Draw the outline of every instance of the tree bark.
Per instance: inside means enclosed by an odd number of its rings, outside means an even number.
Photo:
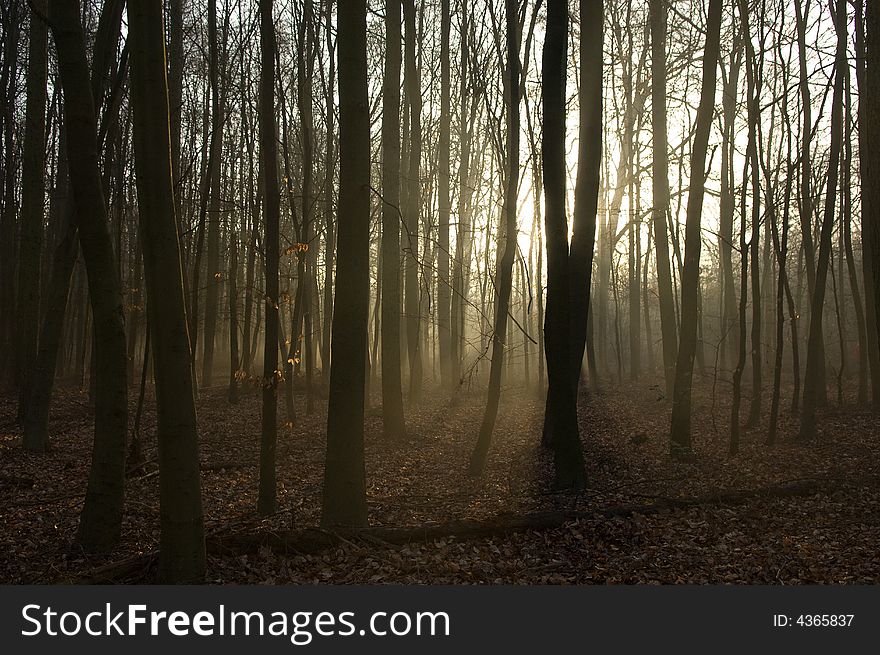
[[[186,316],[185,294],[175,209],[169,105],[165,61],[162,3],[131,0],[128,7],[128,36],[131,49],[131,90],[134,115],[133,132],[139,220],[143,248],[149,330],[154,337],[153,358],[156,392],[159,449],[160,537],[160,579],[166,583],[201,582],[205,571],[205,547],[199,471],[198,440]]]
[[[842,117],[844,69],[847,65],[847,53],[846,2],[839,0],[835,13],[835,28],[837,32],[836,68],[831,113],[831,131],[830,154],[823,219],[820,234],[818,259],[812,293],[807,355],[804,382],[804,392],[799,435],[800,440],[808,440],[816,437],[816,410],[824,398],[824,355],[822,321],[826,287],[832,243],[832,235],[842,141]]]
[[[865,289],[865,309],[866,331],[868,335],[868,356],[871,375],[871,387],[872,407],[875,412],[880,412],[880,322],[877,317],[880,306],[880,266],[875,266],[874,261],[880,250],[880,151],[880,128],[876,121],[880,120],[880,69],[880,7],[876,0],[859,0],[856,13],[856,45],[858,82],[860,91],[858,115],[861,189],[861,221],[863,240],[862,267]],[[869,70],[869,62],[873,68]]]
[[[677,342],[675,308],[668,242],[667,217],[669,209],[668,153],[666,105],[666,12],[664,0],[649,0],[652,56],[652,115],[653,142],[652,146],[653,168],[653,220],[663,352],[664,372],[667,395],[672,396],[676,356]]]
[[[340,180],[338,236],[338,258],[332,331],[332,352],[327,431],[327,450],[322,501],[322,525],[355,527],[367,525],[366,488],[363,431],[365,371],[369,301],[370,147],[370,124],[367,81],[366,0],[351,0],[340,4],[338,10],[338,28],[340,135]]]
[[[439,231],[438,229],[437,310],[438,314],[437,325],[439,340],[439,353],[442,388],[449,390],[454,386],[452,363],[452,350],[450,325],[451,315],[450,242],[450,213],[451,209],[450,186],[450,131],[451,127],[450,104],[450,33],[451,29],[450,0],[441,0],[441,42],[440,46],[441,88],[439,137],[438,206]]]
[[[264,180],[265,252],[265,328],[262,385],[262,407],[258,514],[265,515],[273,513],[276,507],[276,473],[275,469],[277,432],[277,391],[280,374],[278,365],[279,299],[279,238],[280,204],[278,177],[277,146],[274,93],[275,54],[276,50],[273,16],[273,0],[260,0],[261,77],[260,82],[260,150]]]
[[[405,238],[402,245],[405,255],[405,299],[406,333],[410,377],[409,382],[409,404],[419,404],[421,397],[422,377],[423,373],[420,330],[420,276],[419,243],[421,195],[420,173],[421,151],[421,113],[422,109],[420,75],[416,59],[416,14],[414,0],[403,0],[405,28],[405,64],[404,81],[409,109],[410,121],[406,201],[406,209],[403,214]]]
[[[96,347],[95,390],[95,433],[88,487],[78,533],[78,541],[88,550],[108,550],[118,542],[122,516],[125,447],[127,418],[127,359],[121,290],[108,224],[99,168],[95,109],[91,95],[84,37],[80,22],[80,3],[75,0],[53,2],[52,29],[58,55],[59,71],[65,99],[65,118],[68,134],[68,159],[78,164],[70,167],[70,179],[80,234],[80,242],[87,268]]]
[[[21,181],[21,206],[19,218],[18,283],[16,302],[16,376],[19,386],[18,416],[21,421],[26,418],[32,377],[31,370],[37,355],[40,305],[40,266],[43,236],[46,157],[46,117],[48,66],[47,0],[34,0],[29,14],[28,61],[26,76],[26,100]]]
[[[506,44],[506,111],[507,115],[506,146],[506,174],[503,204],[501,214],[504,222],[498,236],[498,255],[497,259],[494,326],[492,332],[492,353],[486,406],[477,442],[470,460],[470,471],[472,475],[481,475],[485,467],[499,405],[501,379],[506,343],[506,333],[512,283],[512,273],[517,244],[516,240],[517,228],[516,205],[519,174],[520,116],[520,69],[517,0],[505,0]]]
[[[401,357],[400,318],[401,314],[400,263],[401,258],[400,243],[400,85],[401,63],[401,0],[387,0],[385,12],[386,38],[386,52],[383,95],[382,140],[382,189],[383,193],[382,214],[382,276],[381,367],[382,371],[383,425],[386,438],[399,439],[405,435],[401,379]]]
[[[691,438],[691,406],[693,365],[696,348],[697,332],[700,252],[701,248],[701,221],[705,188],[705,170],[709,136],[713,117],[720,39],[722,0],[709,0],[700,101],[697,113],[694,139],[692,147],[685,235],[685,256],[682,274],[682,287],[681,330],[675,369],[675,379],[670,437],[670,453],[674,458],[689,459],[693,457]]]

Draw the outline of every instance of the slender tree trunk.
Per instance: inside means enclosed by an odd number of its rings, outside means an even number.
[[[26,417],[32,377],[31,370],[37,355],[40,305],[40,267],[43,236],[46,158],[46,119],[48,60],[48,36],[45,19],[48,7],[48,0],[33,0],[29,18],[28,61],[26,76],[26,103],[24,125],[24,141],[22,153],[21,196],[18,261],[18,285],[16,301],[16,372],[19,389],[18,418],[23,421]]]
[[[170,34],[168,58],[168,84],[172,161],[175,189],[175,215],[179,224],[178,230],[182,231],[183,219],[182,186],[181,151],[181,127],[183,104],[183,78],[185,63],[184,32],[184,13],[188,0],[169,0],[168,6],[169,12],[169,23]],[[184,266],[184,277],[187,270]]]
[[[751,204],[751,235],[749,243],[751,279],[752,319],[750,339],[751,349],[752,384],[750,406],[747,422],[748,427],[755,427],[760,419],[762,387],[762,362],[761,325],[762,305],[759,258],[760,219],[761,215],[760,196],[760,173],[758,149],[758,130],[760,118],[760,96],[761,80],[758,62],[752,41],[747,0],[739,0],[740,15],[746,54],[746,68],[748,103],[747,113],[748,119],[748,142],[746,155],[749,161],[752,193]],[[748,185],[748,179],[744,176],[743,185]]]
[[[335,157],[334,138],[335,112],[334,95],[334,87],[336,72],[335,48],[332,39],[332,12],[333,0],[327,0],[325,12],[325,27],[328,55],[328,69],[326,100],[326,126],[327,142],[325,154],[325,218],[326,232],[325,239],[323,313],[321,362],[323,383],[325,387],[329,380],[331,331],[333,304],[333,269],[335,250],[335,225],[333,213]]]
[[[441,384],[445,389],[451,389],[454,384],[452,365],[452,350],[450,324],[451,318],[450,241],[450,216],[451,208],[450,185],[450,137],[451,123],[450,100],[450,33],[451,29],[450,0],[441,0],[441,44],[440,48],[441,88],[439,138],[438,211],[439,227],[437,256],[438,260],[437,278],[438,316],[437,325],[439,340]]]
[[[386,38],[386,52],[383,95],[382,140],[382,186],[383,192],[382,215],[382,274],[381,367],[382,371],[383,425],[386,438],[398,439],[405,435],[401,380],[400,327],[401,308],[400,269],[400,86],[401,60],[401,0],[387,0],[385,12]]]
[[[469,28],[467,3],[461,3],[459,10],[461,51],[460,56],[460,106],[459,143],[460,153],[458,186],[459,190],[457,211],[456,244],[452,285],[450,341],[450,376],[455,385],[461,384],[461,369],[464,352],[464,323],[467,289],[465,284],[466,272],[469,263],[470,223],[470,214],[469,207],[472,194],[469,185],[471,149],[471,130],[468,118],[468,108],[471,101],[469,92],[468,45],[468,32]]]
[[[722,314],[720,343],[722,368],[724,368],[729,358],[732,362],[736,355],[738,339],[737,306],[732,260],[733,240],[733,226],[735,209],[733,161],[735,150],[734,130],[741,60],[738,35],[734,34],[734,49],[726,82],[723,91],[723,118],[721,160],[721,185],[719,229],[719,247],[722,283]]]
[[[770,219],[772,241],[777,264],[776,315],[776,337],[773,386],[767,443],[772,446],[777,440],[784,344],[784,305],[786,298],[790,299],[787,265],[788,243],[791,198],[795,172],[792,160],[792,131],[788,110],[788,95],[783,95],[781,113],[785,120],[786,155],[788,161],[782,205],[782,219],[781,232],[777,221],[778,211],[772,203],[773,196],[770,188],[769,165],[767,171],[767,206],[773,210]],[[792,322],[792,336],[793,358],[797,363],[797,345],[796,318],[790,308],[789,318]],[[783,88],[788,86],[788,75],[783,73]]]
[[[299,81],[299,103],[302,143],[302,196],[301,209],[302,231],[302,244],[299,255],[299,274],[297,284],[302,290],[298,294],[301,301],[300,311],[304,342],[299,347],[300,359],[305,361],[306,375],[306,394],[307,414],[313,405],[312,388],[313,361],[311,355],[312,337],[310,328],[311,320],[311,278],[313,274],[311,247],[314,197],[313,184],[314,173],[313,118],[312,104],[313,100],[312,76],[314,72],[314,33],[312,0],[304,0],[303,15],[299,35],[300,51],[298,71]]]
[[[851,174],[852,168],[852,147],[851,138],[852,130],[851,109],[852,105],[849,68],[845,72],[845,112],[846,128],[844,132],[844,156],[841,163],[843,180],[842,188],[841,228],[847,271],[855,316],[858,345],[858,378],[857,401],[860,406],[865,406],[867,402],[868,356],[869,348],[864,310],[852,242],[851,218],[853,209],[852,204]],[[863,258],[865,253],[863,248]]]
[[[858,0],[856,15],[856,55],[858,83],[860,92],[858,114],[861,189],[862,269],[865,288],[865,316],[869,363],[871,374],[871,388],[872,406],[875,412],[880,412],[880,322],[877,317],[880,306],[880,285],[876,282],[880,277],[880,267],[874,265],[874,261],[880,250],[880,175],[880,134],[876,121],[880,120],[880,99],[877,95],[880,91],[880,8],[875,0]],[[868,67],[869,61],[874,68],[869,72]]]
[[[827,277],[831,252],[831,245],[842,139],[842,117],[844,69],[847,65],[847,52],[846,2],[837,2],[835,23],[838,39],[831,116],[831,130],[830,157],[823,219],[820,234],[818,259],[810,307],[811,307],[806,366],[804,380],[804,393],[799,436],[801,440],[808,440],[816,437],[816,409],[822,402],[825,379],[822,374],[824,357],[822,321]]]
[[[476,446],[470,458],[470,471],[472,475],[481,475],[485,468],[499,405],[501,378],[504,359],[505,340],[512,284],[512,270],[516,253],[517,215],[517,194],[519,174],[520,118],[520,69],[517,0],[505,0],[506,48],[506,85],[507,95],[505,104],[507,116],[506,145],[506,174],[502,212],[503,224],[498,236],[498,255],[497,259],[494,326],[492,332],[492,350],[487,402]]]
[[[229,323],[230,368],[228,398],[230,403],[237,403],[239,399],[238,380],[240,368],[238,311],[238,266],[237,262],[238,250],[238,244],[234,234],[234,230],[231,230],[229,244],[230,260],[228,282]]]
[[[405,83],[410,120],[407,184],[407,206],[403,214],[405,237],[402,245],[405,255],[405,304],[407,345],[410,374],[409,387],[409,403],[414,404],[420,403],[423,371],[422,362],[420,327],[421,306],[420,301],[419,241],[421,196],[420,171],[421,153],[421,113],[422,107],[419,69],[416,60],[416,13],[414,0],[403,0],[405,27]]]
[[[21,32],[20,17],[22,5],[18,3],[11,3],[0,8],[7,25],[3,47],[3,66],[0,72],[0,115],[2,145],[3,192],[2,209],[0,213],[0,383],[13,383],[17,377],[16,290],[15,272],[16,268],[16,206],[15,189],[17,184],[16,165],[16,149],[14,145],[14,124],[15,104],[12,100],[16,97],[18,86],[18,77],[15,73],[19,65]]]
[[[33,452],[44,452],[49,446],[48,420],[50,404],[69,293],[71,279],[79,248],[73,207],[68,206],[63,209],[66,225],[62,238],[56,247],[48,289],[47,307],[42,324],[38,352],[31,376],[30,397],[28,403],[23,438],[23,448]]]
[[[264,179],[265,233],[265,328],[262,385],[262,417],[258,513],[266,516],[276,510],[276,473],[275,468],[277,433],[277,392],[280,373],[278,365],[279,299],[279,234],[280,208],[274,90],[275,54],[276,48],[273,17],[273,0],[260,0],[261,77],[260,82],[260,149]]]
[[[672,279],[668,244],[667,217],[669,207],[668,155],[666,105],[666,11],[664,0],[650,0],[649,7],[650,17],[652,58],[651,71],[653,144],[652,148],[653,166],[653,220],[663,352],[664,371],[667,395],[672,395],[675,372],[677,341]]]
[[[748,285],[749,255],[746,238],[746,200],[748,189],[746,182],[748,178],[748,168],[750,161],[748,157],[744,165],[743,183],[741,187],[740,203],[741,207],[740,216],[739,246],[740,258],[740,296],[738,308],[737,347],[737,359],[733,379],[729,452],[732,456],[738,453],[740,438],[740,411],[742,399],[742,379],[747,360],[746,345],[746,312],[748,300]]]
[[[704,179],[709,136],[712,121],[720,44],[720,33],[722,0],[709,0],[706,44],[703,57],[703,68],[700,101],[697,114],[691,158],[685,237],[685,257],[682,275],[682,288],[681,331],[675,369],[675,380],[670,438],[670,453],[675,458],[690,459],[693,455],[691,440],[691,405],[693,366],[697,336],[697,313],[701,240],[701,221],[705,188]]]
[[[217,0],[208,0],[209,73],[211,90],[211,149],[210,166],[208,170],[210,199],[208,206],[206,268],[207,266],[202,361],[202,386],[210,386],[213,379],[214,353],[220,290],[223,274],[220,268],[221,197],[221,163],[223,132],[223,102],[220,81],[217,24]]]
[[[801,164],[800,195],[800,217],[801,239],[806,268],[807,289],[810,317],[813,311],[822,311],[812,305],[815,287],[817,270],[815,247],[813,239],[813,218],[815,209],[812,185],[812,160],[811,147],[813,130],[812,103],[809,81],[810,72],[806,39],[807,25],[810,6],[810,0],[795,0],[795,11],[799,61],[801,108],[802,119],[800,160]],[[824,345],[824,338],[821,333],[822,326],[820,321],[818,328],[820,332],[817,336],[820,352],[819,362],[813,373],[818,376],[818,404],[824,404],[826,392]]]

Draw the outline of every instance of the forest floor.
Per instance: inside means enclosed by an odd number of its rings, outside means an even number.
[[[207,580],[216,583],[534,583],[870,583],[880,581],[880,469],[880,418],[863,409],[831,405],[820,416],[820,439],[805,446],[794,441],[798,422],[783,410],[778,445],[766,446],[766,424],[744,432],[739,456],[728,456],[729,410],[726,390],[713,393],[711,379],[697,382],[693,421],[696,458],[693,463],[674,463],[668,456],[669,407],[658,385],[630,383],[580,394],[580,420],[588,477],[587,489],[576,493],[552,492],[552,458],[539,444],[544,401],[533,392],[506,388],[486,472],[478,481],[467,476],[467,463],[482,418],[484,389],[463,389],[453,400],[432,391],[408,415],[408,437],[395,443],[383,440],[380,408],[367,412],[366,440],[369,519],[372,526],[438,528],[430,537],[393,542],[380,538],[339,538],[327,548],[298,550],[295,544],[277,548],[278,536],[318,526],[325,441],[326,402],[319,401],[314,412],[280,428],[278,455],[278,513],[262,521],[256,517],[260,395],[249,389],[236,406],[227,404],[225,387],[202,390],[199,406],[203,502],[208,542],[251,535],[251,548],[221,547],[209,550]],[[102,557],[85,554],[73,543],[88,472],[93,431],[86,393],[61,388],[53,401],[51,452],[40,456],[22,451],[13,398],[0,396],[0,583],[73,582],[117,561],[139,564],[120,569],[115,581],[151,582],[159,533],[158,485],[154,410],[149,392],[141,427],[147,466],[127,481],[122,544]],[[496,534],[475,538],[455,528],[465,522],[499,526]],[[529,517],[561,517],[530,528]],[[298,410],[304,415],[304,398],[297,397]],[[284,403],[279,401],[279,418],[285,418]],[[131,393],[132,417],[138,394]]]

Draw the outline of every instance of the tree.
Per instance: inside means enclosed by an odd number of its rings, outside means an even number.
[[[830,153],[825,202],[819,240],[819,252],[810,304],[811,308],[799,438],[804,441],[816,437],[816,425],[815,412],[824,395],[825,378],[821,373],[824,369],[824,355],[822,322],[827,278],[831,253],[835,203],[839,171],[843,126],[843,109],[844,69],[847,65],[847,17],[845,0],[837,0],[835,10],[835,27],[838,36],[835,63],[835,73],[831,112],[831,130]]]
[[[671,268],[668,246],[667,216],[669,209],[668,155],[666,105],[667,92],[666,75],[666,12],[664,0],[649,0],[651,41],[652,71],[651,81],[653,142],[652,147],[653,169],[653,225],[659,296],[664,368],[667,396],[673,391],[677,339]]]
[[[863,255],[866,295],[866,318],[869,330],[872,322],[878,339],[869,338],[867,342],[875,344],[870,360],[877,362],[877,346],[880,342],[880,266],[876,265],[876,256],[880,251],[880,3],[876,0],[865,0],[864,37],[864,66],[860,68],[861,88],[865,89],[860,95],[859,110],[860,161],[862,184],[862,217],[864,249]],[[880,411],[880,363],[872,369],[873,408],[875,412]]]
[[[452,351],[450,323],[451,317],[450,242],[450,214],[451,208],[450,185],[450,133],[451,127],[450,104],[450,33],[451,29],[450,8],[450,0],[441,0],[441,44],[440,48],[441,88],[439,136],[438,211],[439,226],[438,247],[438,269],[437,276],[439,352],[442,387],[449,389],[453,386]]]
[[[15,135],[15,101],[18,86],[16,72],[19,62],[20,39],[23,31],[20,21],[23,3],[0,4],[0,17],[2,21],[3,61],[0,71],[0,136],[2,140],[2,198],[2,210],[0,214],[0,383],[7,384],[15,383],[17,377],[16,293],[15,269],[16,265],[16,217],[17,149],[13,146]]]
[[[578,176],[575,192],[575,234],[570,251],[565,203],[565,140],[568,10],[565,0],[550,0],[548,4],[547,25],[543,55],[543,118],[542,163],[545,204],[545,227],[547,247],[547,298],[544,330],[549,384],[545,411],[544,438],[555,450],[555,486],[562,488],[581,487],[586,483],[577,416],[577,394],[584,352],[598,193],[599,155],[595,136],[601,137],[601,102],[602,2],[582,0],[580,4],[581,40],[580,121],[578,159]]]
[[[202,364],[202,384],[210,387],[213,377],[213,365],[220,285],[223,273],[219,270],[221,215],[221,165],[224,113],[224,100],[220,85],[220,66],[218,48],[217,19],[217,0],[209,0],[208,5],[209,74],[211,90],[211,146],[212,153],[207,171],[209,196],[207,230],[207,282],[204,321],[204,338]],[[197,323],[198,315],[193,317]]]
[[[737,99],[742,55],[739,32],[734,30],[733,49],[724,81],[722,96],[722,113],[723,117],[720,173],[721,177],[719,211],[719,248],[721,271],[722,316],[721,325],[721,345],[720,359],[723,369],[735,355],[735,347],[738,342],[737,304],[732,261],[733,241],[733,229],[735,208],[734,187],[734,163],[735,143],[734,126],[736,118]],[[725,71],[722,64],[722,75]]]
[[[739,5],[746,55],[748,139],[746,156],[748,160],[747,164],[751,172],[752,197],[751,202],[751,233],[749,245],[751,277],[752,321],[750,337],[751,348],[752,386],[749,412],[747,424],[750,428],[756,426],[760,418],[762,394],[762,357],[761,325],[762,307],[759,256],[759,248],[761,221],[759,149],[759,135],[761,79],[761,73],[751,34],[748,1],[740,0]],[[747,186],[747,179],[744,175],[743,186]]]
[[[70,179],[79,227],[80,243],[88,272],[89,292],[93,317],[96,349],[95,390],[95,432],[89,481],[78,534],[79,542],[89,550],[107,550],[118,542],[121,524],[124,486],[124,458],[127,418],[127,359],[121,290],[108,225],[98,159],[97,124],[90,86],[84,37],[80,21],[80,3],[76,0],[53,2],[51,26],[58,55],[59,72],[64,93],[64,116],[67,127],[67,157],[78,164],[70,167]]]
[[[675,369],[675,379],[670,437],[670,451],[673,458],[686,459],[693,457],[691,441],[691,407],[693,364],[696,353],[701,235],[701,222],[705,189],[705,169],[711,125],[713,117],[718,58],[720,50],[721,0],[709,0],[705,50],[703,56],[702,78],[700,100],[696,119],[695,132],[691,156],[685,237],[685,256],[682,274],[681,330]]]
[[[338,238],[338,256],[331,347],[332,351],[327,431],[327,447],[322,504],[322,526],[364,526],[367,522],[366,488],[363,435],[366,346],[369,303],[370,139],[367,80],[366,0],[352,0],[340,4],[338,10],[340,173]]]
[[[504,197],[501,215],[504,221],[498,238],[498,265],[496,273],[495,309],[494,326],[492,332],[492,350],[487,402],[477,442],[470,461],[470,471],[472,475],[481,475],[485,467],[499,405],[501,377],[503,364],[512,281],[513,266],[516,252],[517,216],[517,196],[519,172],[520,118],[520,72],[517,0],[505,0],[506,48],[506,111],[507,115],[506,136],[506,161]]]
[[[579,55],[580,73],[578,100],[580,113],[578,139],[578,169],[575,187],[573,230],[570,257],[572,321],[572,374],[576,387],[580,378],[587,339],[591,297],[593,258],[599,197],[602,145],[604,3],[600,0],[579,0],[579,17],[582,28]]]
[[[40,262],[43,237],[46,155],[45,139],[48,65],[46,14],[48,6],[47,0],[35,0],[30,13],[26,86],[25,130],[22,157],[21,201],[18,260],[19,264],[16,314],[17,344],[17,377],[19,384],[19,419],[26,419],[30,392],[31,368],[37,356],[40,297]]]
[[[410,121],[407,183],[404,219],[405,284],[406,337],[410,375],[409,386],[409,403],[416,404],[420,401],[423,374],[420,329],[421,304],[420,299],[421,291],[419,265],[419,232],[421,197],[420,167],[421,163],[421,118],[422,106],[419,70],[416,59],[416,13],[414,0],[403,0],[405,27],[405,56],[404,79]]]
[[[128,34],[131,57],[134,150],[138,197],[138,211],[143,249],[149,323],[154,345],[152,351],[156,386],[160,479],[160,578],[167,583],[203,581],[205,568],[204,532],[199,479],[198,440],[181,262],[175,213],[168,91],[166,76],[162,2],[128,2]]]
[[[259,120],[261,164],[263,175],[265,228],[265,327],[262,383],[262,408],[258,512],[263,515],[274,513],[276,506],[276,473],[275,468],[277,433],[277,390],[280,373],[278,367],[279,299],[279,237],[280,205],[274,94],[275,53],[276,49],[273,16],[273,0],[259,0],[261,55],[260,102]]]
[[[402,438],[405,432],[401,383],[400,330],[401,301],[400,276],[400,86],[401,62],[401,0],[387,0],[385,13],[386,33],[386,50],[383,93],[382,140],[382,191],[383,195],[382,214],[382,318],[381,322],[383,423],[386,438]]]
[[[24,427],[23,446],[28,450],[40,452],[45,450],[49,443],[48,425],[50,404],[68,302],[71,278],[79,251],[78,230],[73,204],[66,201],[61,211],[64,215],[62,234],[53,254],[51,274],[45,293],[46,297],[36,360],[32,365],[31,380]],[[109,0],[103,4],[94,43],[91,76],[91,92],[96,111],[102,107],[105,89],[112,77],[117,45],[119,41],[124,4],[123,0]],[[61,178],[56,184],[56,190],[69,185],[67,160],[63,150],[66,145],[66,129],[62,123],[61,129],[65,136],[59,136],[59,163],[56,177]],[[119,86],[114,84],[107,102],[102,123],[107,125],[114,113],[118,114]],[[98,144],[99,154],[103,154],[105,171],[111,168],[111,158],[105,134],[103,142]],[[115,76],[117,80],[125,71],[124,54]]]
[[[472,192],[469,186],[470,182],[471,136],[478,99],[469,97],[470,82],[468,34],[469,28],[468,2],[462,2],[459,10],[460,22],[460,41],[459,140],[458,203],[457,210],[456,243],[453,278],[450,337],[451,341],[451,376],[455,384],[460,384],[462,359],[464,351],[464,326],[466,310],[467,283],[471,253],[472,232],[470,222]]]
[[[810,0],[795,0],[795,12],[799,62],[799,88],[801,99],[802,122],[800,160],[801,167],[800,184],[800,201],[799,212],[802,244],[807,280],[807,291],[810,313],[818,309],[811,304],[815,289],[817,267],[815,246],[813,236],[814,205],[813,186],[813,172],[811,148],[813,133],[812,106],[809,79],[809,56],[806,39],[810,5]],[[814,371],[820,378],[820,401],[824,405],[826,381],[825,376],[824,338],[819,339],[817,335],[821,355],[818,368]]]

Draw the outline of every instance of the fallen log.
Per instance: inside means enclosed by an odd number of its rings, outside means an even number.
[[[313,554],[338,546],[373,546],[394,548],[408,544],[451,538],[463,540],[497,537],[523,532],[553,529],[578,520],[594,520],[598,518],[627,518],[708,505],[738,505],[757,498],[781,498],[800,497],[832,492],[847,486],[857,486],[858,481],[815,479],[790,482],[779,485],[748,490],[720,490],[696,497],[657,497],[650,504],[613,506],[594,510],[552,510],[518,514],[500,514],[488,520],[457,520],[448,522],[398,527],[378,526],[356,529],[330,530],[310,528],[282,532],[268,531],[242,531],[230,534],[209,536],[206,540],[206,552],[217,556],[254,553],[266,548],[279,555]],[[84,575],[68,581],[77,584],[97,584],[123,581],[145,574],[157,560],[158,555],[156,551],[95,569]]]

